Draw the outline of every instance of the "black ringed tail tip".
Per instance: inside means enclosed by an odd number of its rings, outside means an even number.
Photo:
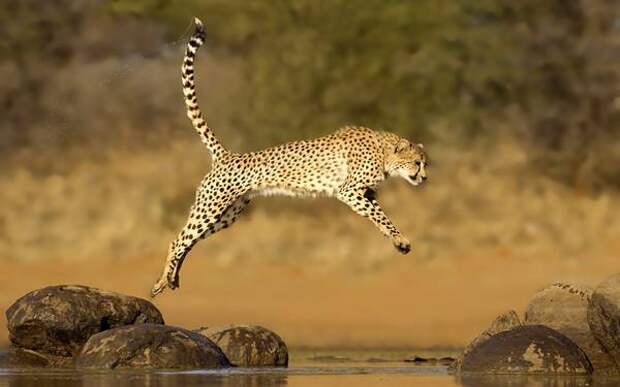
[[[203,36],[204,36],[205,32],[205,29],[203,24],[201,20],[196,17],[194,18],[195,28],[196,32]]]

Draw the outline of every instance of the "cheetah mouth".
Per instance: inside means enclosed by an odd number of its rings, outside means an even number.
[[[421,176],[417,173],[413,175],[409,175],[409,178],[411,182],[414,186],[418,186],[425,182],[425,177],[419,177]]]

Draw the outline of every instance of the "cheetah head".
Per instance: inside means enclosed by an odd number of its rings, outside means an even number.
[[[421,184],[427,180],[427,170],[428,166],[427,157],[422,144],[413,144],[405,139],[401,139],[396,146],[393,153],[388,156],[386,164],[386,172],[392,176],[399,176],[411,183],[412,185],[417,186]]]

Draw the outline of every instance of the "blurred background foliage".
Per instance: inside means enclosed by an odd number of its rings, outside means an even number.
[[[576,255],[594,248],[614,249],[603,242],[620,224],[606,216],[620,206],[620,0],[367,0],[244,0],[3,0],[0,6],[0,234],[0,256],[14,258],[127,256],[160,253],[183,222],[197,183],[208,168],[208,157],[185,116],[180,83],[180,63],[195,15],[207,24],[207,44],[199,53],[197,76],[199,99],[212,127],[231,150],[255,150],[281,142],[326,134],[347,123],[391,130],[426,144],[434,163],[428,192],[398,191],[392,199],[396,208],[401,201],[424,200],[424,209],[413,207],[396,215],[406,234],[423,228],[431,234],[421,236],[420,257],[462,255],[482,246],[521,249],[536,234],[544,253]],[[264,220],[287,206],[278,200],[258,201],[245,226],[256,239],[264,232],[264,255],[283,256],[311,255],[326,258],[337,244],[331,238],[326,250],[302,248],[343,230],[320,213],[339,211],[337,205],[290,204],[306,214],[298,217],[296,227],[325,233],[285,247],[269,235],[292,225]],[[339,257],[374,259],[391,253],[390,247],[369,225],[352,218],[342,224],[359,224],[356,234],[368,233],[373,248],[355,247],[362,238],[343,239]],[[244,256],[254,250],[248,241],[249,252],[234,244],[216,254]],[[597,235],[574,233],[586,225]]]
[[[0,98],[3,114],[0,148],[4,158],[27,147],[50,153],[74,143],[90,146],[114,142],[154,145],[185,127],[178,84],[165,82],[178,76],[178,69],[167,68],[164,77],[139,77],[144,64],[177,64],[194,15],[200,16],[208,26],[207,54],[224,69],[233,69],[235,79],[221,83],[227,101],[214,102],[221,90],[201,102],[224,138],[241,149],[255,149],[286,140],[324,134],[346,123],[389,129],[420,140],[464,146],[477,139],[492,144],[499,135],[510,135],[526,145],[535,168],[587,189],[620,185],[618,145],[620,134],[619,65],[620,49],[620,6],[617,0],[444,0],[392,1],[316,0],[235,1],[215,0],[50,0],[5,0],[0,8],[0,70],[3,81]],[[201,92],[215,84],[208,71],[200,70]]]

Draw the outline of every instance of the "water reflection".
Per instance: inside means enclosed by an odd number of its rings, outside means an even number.
[[[590,377],[546,376],[509,375],[481,376],[474,376],[470,375],[457,378],[457,382],[464,387],[494,387],[498,386],[513,387],[618,387],[620,384],[620,380],[598,378],[594,379]]]
[[[386,367],[352,366],[306,367],[297,367],[286,369],[233,369],[216,371],[210,370],[202,370],[182,372],[162,371],[124,371],[82,372],[75,370],[54,371],[38,370],[9,371],[0,369],[0,387],[132,387],[136,386],[161,387],[225,386],[230,387],[265,387],[281,386],[302,387],[338,386],[343,387],[402,385],[422,387],[494,387],[498,386],[517,387],[620,387],[620,380],[593,379],[586,377],[505,376],[466,376],[458,377],[448,374],[446,367],[405,367],[390,364]]]
[[[233,387],[262,387],[283,386],[287,385],[287,376],[280,374],[252,375],[247,374],[231,375],[204,374],[168,373],[148,373],[114,372],[83,374],[62,372],[62,373],[38,373],[0,375],[0,387],[104,387],[135,387],[140,386],[155,387],[210,386]]]

